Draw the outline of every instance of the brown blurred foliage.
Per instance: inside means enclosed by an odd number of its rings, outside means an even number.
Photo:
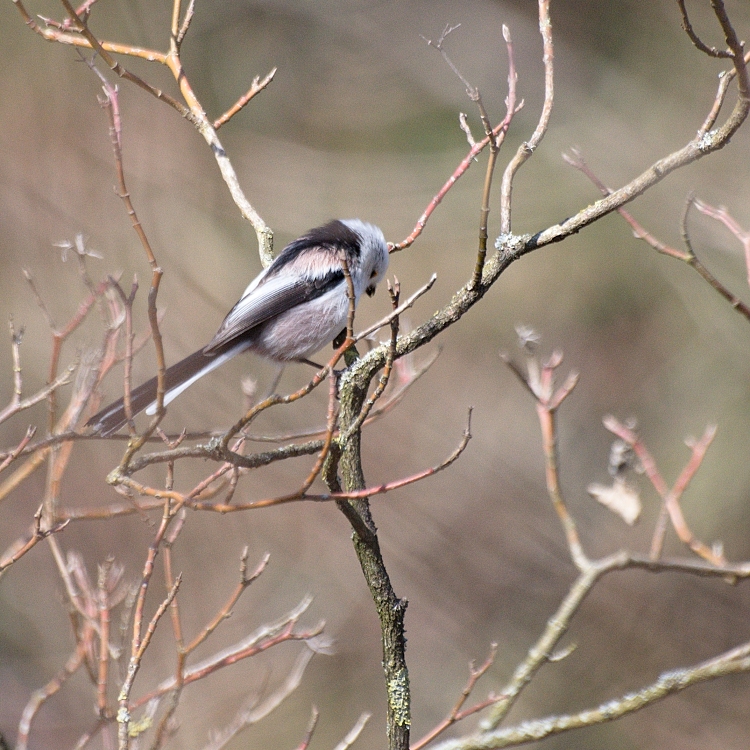
[[[441,460],[459,441],[468,405],[475,406],[472,445],[450,470],[372,503],[395,590],[410,601],[407,620],[416,737],[442,719],[464,684],[468,659],[483,659],[492,640],[501,645],[486,685],[499,689],[575,576],[561,530],[548,504],[534,405],[497,356],[515,345],[515,323],[531,324],[581,372],[581,382],[559,415],[562,482],[588,550],[597,555],[623,546],[645,548],[660,504],[644,481],[644,523],[631,529],[588,497],[587,484],[606,479],[610,436],[601,425],[602,415],[633,416],[669,482],[688,458],[682,439],[717,422],[719,433],[682,506],[705,540],[721,539],[732,560],[748,557],[750,327],[686,267],[639,244],[621,218],[613,215],[560,245],[533,252],[508,270],[482,304],[441,337],[442,355],[402,404],[365,434],[365,468],[370,484],[407,475]],[[527,101],[508,134],[513,148],[532,131],[543,95],[534,3],[442,0],[382,1],[201,0],[183,55],[195,89],[217,116],[259,75],[279,66],[272,86],[220,132],[247,194],[276,233],[276,247],[331,217],[357,217],[380,224],[389,240],[401,240],[467,149],[457,112],[472,112],[460,84],[418,35],[436,36],[447,21],[463,25],[450,39],[451,54],[495,115],[502,114],[507,72],[500,28],[506,22],[516,43],[520,95]],[[149,270],[116,195],[106,120],[95,99],[100,85],[69,48],[47,44],[26,31],[11,2],[0,4],[0,315],[24,326],[24,382],[29,391],[44,385],[50,335],[21,274],[27,268],[59,321],[72,315],[83,293],[75,269],[52,244],[81,232],[104,260],[91,260],[91,273],[148,279]],[[669,0],[600,3],[562,0],[551,7],[556,30],[557,98],[549,135],[516,182],[514,230],[535,232],[597,199],[596,190],[559,158],[562,151],[577,145],[604,181],[616,187],[692,136],[714,97],[718,67],[696,52],[680,28],[677,7]],[[240,549],[248,543],[251,561],[270,551],[270,565],[221,632],[227,642],[313,593],[313,618],[324,618],[336,644],[335,655],[315,658],[298,693],[236,746],[295,747],[304,732],[311,702],[321,711],[314,747],[334,746],[365,709],[375,714],[357,747],[382,747],[383,696],[378,625],[349,540],[349,526],[333,505],[299,504],[228,517],[190,516],[175,556],[193,607],[184,614],[189,627],[199,628],[232,589]],[[131,193],[165,272],[160,298],[167,360],[175,361],[209,339],[227,308],[260,269],[252,229],[241,220],[199,135],[172,111],[132,87],[121,86],[126,174]],[[579,646],[564,662],[548,666],[514,711],[513,718],[574,710],[640,687],[665,669],[691,663],[748,638],[749,590],[719,581],[631,573],[607,578],[584,605],[568,639]],[[27,695],[59,669],[71,646],[59,580],[44,545],[39,545],[0,582],[0,731],[11,738]],[[616,724],[546,740],[545,748],[746,748],[748,676],[740,676],[691,690]],[[415,325],[448,299],[473,268],[482,173],[477,164],[443,203],[416,245],[391,259],[406,296],[436,271],[439,282],[409,315]],[[687,193],[730,208],[741,223],[750,227],[750,131],[745,127],[728,149],[671,176],[630,208],[644,225],[667,241],[679,244],[679,219]],[[227,721],[247,692],[284,674],[284,655],[277,652],[184,693],[177,747],[202,747],[209,729]],[[197,385],[171,406],[165,425],[198,429],[229,422],[242,409],[241,377],[249,372],[263,384],[270,376],[266,364],[244,357]],[[91,567],[111,553],[136,576],[152,531],[138,516],[111,522],[74,523],[60,537],[65,548],[80,550]],[[101,8],[99,34],[163,48],[169,13],[141,0]],[[43,709],[37,722],[37,747],[66,747],[92,718],[82,678]],[[121,444],[78,445],[80,459],[66,479],[64,498],[99,505],[111,491],[102,480],[118,459]],[[695,249],[733,291],[749,297],[738,244],[714,223],[693,219]],[[0,507],[3,548],[27,527],[44,479],[38,477]],[[263,419],[262,431],[275,432],[322,423],[326,393]],[[265,497],[297,484],[308,464],[253,473],[239,488],[244,497]],[[32,420],[45,421],[42,406],[3,427],[0,446],[16,444]],[[159,679],[172,665],[167,633],[161,662],[153,656],[143,680]],[[383,293],[359,310],[362,324],[388,311]],[[154,372],[149,349],[134,363],[137,382]],[[741,29],[750,28],[747,3],[728,3]],[[290,367],[281,383],[289,390],[308,376]],[[79,347],[99,340],[95,322],[79,333]],[[0,366],[10,374],[10,346],[0,345]],[[1,377],[0,404],[11,396],[11,378]],[[51,1],[33,11],[60,15]],[[667,550],[680,551],[672,534]]]

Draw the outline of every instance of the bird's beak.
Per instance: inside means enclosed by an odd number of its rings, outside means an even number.
[[[371,297],[375,294],[376,290],[376,285],[371,285],[366,288],[366,294],[370,297]]]

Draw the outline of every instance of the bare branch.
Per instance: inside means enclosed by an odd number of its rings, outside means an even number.
[[[685,213],[683,217],[683,237],[688,251],[682,251],[665,244],[647,230],[624,208],[617,208],[618,212],[632,228],[635,237],[644,241],[658,252],[685,262],[692,267],[735,309],[750,321],[750,307],[731,292],[717,279],[708,270],[697,257],[690,243],[686,227],[687,213],[692,205],[711,216],[708,211],[704,211],[698,206],[706,206],[691,197],[687,200]],[[562,156],[566,162],[586,175],[599,189],[604,196],[608,195],[612,192],[602,183],[586,163],[578,150],[572,149],[571,154]],[[750,239],[743,239],[742,235],[736,235],[745,247],[749,284],[750,282]]]
[[[334,750],[348,750],[358,738],[364,728],[371,717],[370,713],[366,712],[361,714],[354,726],[341,742],[337,744]]]
[[[491,696],[486,700],[466,710],[462,710],[466,701],[470,696],[477,682],[486,672],[494,662],[497,654],[497,644],[493,642],[489,655],[485,661],[479,668],[475,668],[473,661],[469,666],[470,676],[457,702],[446,718],[417,742],[412,744],[410,750],[420,750],[435,739],[452,725],[473,714],[491,705],[497,701],[496,696]]]
[[[732,52],[725,50],[719,50],[714,47],[708,47],[697,35],[693,29],[688,16],[684,0],[678,0],[678,4],[682,17],[682,24],[683,28],[697,49],[712,57],[721,58],[732,58]]]
[[[247,93],[240,98],[237,102],[220,117],[213,122],[213,127],[216,131],[250,102],[255,96],[266,88],[272,81],[277,71],[276,66],[261,80],[259,76],[255,77],[250,88]]]
[[[314,705],[311,712],[311,718],[304,737],[301,743],[297,746],[296,750],[307,750],[316,727],[319,716],[319,712]]]
[[[30,730],[33,721],[43,704],[60,690],[70,677],[76,673],[83,663],[85,657],[87,645],[85,640],[79,640],[74,651],[69,657],[65,665],[56,676],[43,687],[33,693],[22,714],[18,729],[16,744],[16,750],[26,750],[28,746]]]
[[[507,166],[502,178],[501,189],[501,235],[508,235],[511,231],[511,206],[512,186],[515,175],[520,168],[536,149],[546,133],[550,120],[554,98],[554,53],[549,12],[549,0],[538,0],[539,22],[539,28],[543,43],[543,58],[545,73],[545,89],[544,102],[538,123],[534,132],[529,140],[521,145],[513,158]]]
[[[306,597],[292,610],[277,621],[263,625],[250,635],[229,647],[224,649],[185,669],[183,684],[186,686],[234,663],[262,652],[280,643],[291,641],[311,641],[322,632],[323,625],[319,624],[316,628],[308,631],[296,631],[295,627],[299,619],[309,606],[313,599]],[[162,682],[153,690],[132,702],[132,709],[145,705],[154,699],[163,696],[176,688],[176,681],[173,676]]]
[[[367,488],[345,492],[336,492],[325,494],[312,494],[296,491],[287,495],[279,496],[229,505],[198,501],[192,501],[184,500],[186,505],[196,510],[210,510],[222,513],[227,513],[280,505],[300,501],[311,501],[322,502],[363,499],[382,494],[416,483],[445,469],[455,462],[467,446],[472,436],[470,431],[471,421],[471,410],[469,410],[468,424],[463,437],[459,445],[444,461],[437,465],[407,477]],[[124,480],[130,485],[134,482],[130,479]]]
[[[470,283],[472,287],[478,286],[481,281],[487,252],[488,224],[490,209],[490,196],[495,167],[499,151],[500,143],[494,136],[490,128],[486,115],[482,118],[485,125],[486,136],[490,138],[490,154],[487,166],[481,204],[479,226],[479,247],[473,277]],[[515,66],[512,41],[508,27],[503,24],[503,35],[506,45],[509,63],[508,86],[508,94],[506,100],[506,119],[511,119],[516,110],[516,92],[517,76]],[[480,112],[484,111],[477,91],[478,104],[480,105]]]
[[[672,489],[668,491],[656,468],[652,457],[635,431],[622,424],[611,415],[604,418],[604,426],[631,446],[643,465],[655,488],[662,498],[672,524],[681,541],[702,558],[718,566],[723,566],[726,562],[725,558],[696,538],[688,526],[681,509],[679,502],[682,495],[699,466],[716,432],[716,428],[712,426],[707,427],[702,438],[692,446],[692,456]],[[652,557],[657,558],[660,554],[664,535],[655,535],[652,544]]]
[[[693,204],[697,210],[723,224],[742,245],[744,253],[748,279],[748,284],[750,287],[750,231],[743,229],[725,207],[715,207],[696,199]]]
[[[575,714],[545,717],[540,719],[527,721],[517,726],[483,733],[477,738],[472,737],[449,741],[436,746],[436,750],[487,750],[519,745],[526,742],[535,741],[577,728],[592,726],[612,721],[634,712],[694,685],[728,675],[742,673],[750,671],[750,643],[738,649],[732,649],[720,657],[686,668],[665,672],[652,683],[638,690],[590,709]]]
[[[281,686],[269,696],[260,704],[241,709],[227,726],[221,732],[215,732],[211,741],[202,750],[221,750],[242,730],[257,723],[267,716],[281,704],[299,685],[307,665],[314,655],[314,651],[305,647],[300,653],[295,663]],[[309,734],[313,733],[311,728]]]

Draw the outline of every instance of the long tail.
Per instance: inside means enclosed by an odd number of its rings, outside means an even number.
[[[204,375],[210,372],[246,348],[240,344],[217,354],[207,355],[200,349],[169,368],[165,372],[165,385],[164,402],[165,406],[191,385]],[[127,418],[125,413],[124,398],[120,398],[100,411],[88,420],[87,426],[92,427],[94,432],[105,437],[117,431],[127,423]],[[157,377],[155,377],[131,391],[131,406],[133,416],[145,410],[146,413],[155,414],[156,407]]]

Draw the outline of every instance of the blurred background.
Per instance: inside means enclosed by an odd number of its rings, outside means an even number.
[[[469,406],[474,406],[473,439],[461,459],[440,475],[372,501],[384,554],[397,594],[408,599],[407,628],[415,740],[441,720],[461,693],[470,659],[483,660],[495,640],[499,656],[475,695],[500,690],[576,577],[547,496],[535,404],[498,357],[500,349],[517,355],[515,325],[531,325],[542,337],[541,352],[564,351],[563,371],[580,370],[581,382],[559,413],[561,484],[591,557],[626,548],[646,551],[660,505],[643,477],[644,517],[632,530],[588,496],[587,484],[606,481],[610,436],[600,423],[605,414],[634,418],[669,485],[690,456],[682,441],[715,422],[719,434],[682,502],[689,524],[705,543],[721,540],[730,561],[749,557],[749,325],[689,268],[640,244],[620,218],[612,215],[561,244],[532,253],[508,269],[482,303],[413,360],[416,368],[439,347],[440,356],[399,407],[365,432],[365,471],[370,484],[408,475],[443,460],[460,441]],[[524,108],[513,123],[498,169],[535,127],[542,100],[543,74],[535,2],[478,0],[201,0],[182,52],[186,71],[209,116],[217,117],[247,90],[253,77],[279,67],[273,84],[219,132],[248,197],[274,231],[277,251],[300,233],[333,217],[358,217],[380,225],[391,242],[402,240],[468,149],[457,115],[466,112],[476,137],[481,126],[460,82],[422,37],[436,39],[446,23],[460,24],[445,46],[496,120],[503,116],[508,73],[501,24],[512,30]],[[21,272],[28,268],[58,324],[73,316],[84,293],[75,265],[53,245],[81,233],[101,259],[89,259],[91,275],[141,279],[139,326],[144,327],[148,265],[114,189],[114,170],[106,116],[97,103],[100,84],[70,47],[49,44],[27,30],[12,3],[0,3],[0,317],[25,328],[22,351],[26,394],[44,385],[52,337]],[[355,747],[384,747],[384,692],[377,618],[350,543],[348,523],[332,504],[297,504],[225,517],[191,513],[173,554],[183,575],[182,610],[188,638],[202,628],[234,587],[240,551],[247,543],[251,564],[270,551],[270,566],[199,655],[205,656],[291,608],[308,592],[316,598],[304,622],[326,621],[336,653],[314,657],[299,690],[275,713],[230,746],[291,748],[301,742],[313,703],[321,712],[312,748],[333,747],[365,710],[375,714]],[[549,134],[515,181],[513,229],[536,233],[596,200],[598,191],[560,158],[576,145],[605,183],[616,188],[692,138],[712,104],[721,65],[696,51],[680,28],[679,11],[672,0],[555,0],[556,99]],[[239,216],[202,137],[171,109],[124,82],[120,85],[127,186],[165,274],[160,292],[165,348],[170,363],[202,346],[260,267],[254,233]],[[508,718],[512,722],[596,705],[653,681],[662,671],[692,664],[750,639],[750,590],[683,576],[622,573],[607,577],[588,598],[563,643],[578,646],[564,661],[545,666]],[[0,731],[12,742],[28,695],[60,670],[73,646],[60,580],[46,545],[38,545],[0,581]],[[747,748],[750,678],[745,675],[699,686],[617,723],[542,741],[543,748]],[[405,297],[437,272],[437,284],[403,322],[415,326],[448,301],[474,269],[484,158],[450,192],[413,247],[390,258]],[[750,228],[750,128],[744,127],[728,148],[669,177],[631,206],[636,217],[663,241],[680,245],[679,221],[687,194],[728,207],[741,224]],[[184,691],[174,747],[197,748],[230,720],[248,694],[280,683],[300,647],[292,643],[218,674]],[[272,375],[267,365],[248,356],[225,367],[175,401],[164,424],[173,431],[228,425],[242,410],[241,379],[250,373],[262,390]],[[153,528],[137,516],[114,521],[74,523],[57,538],[65,550],[80,550],[92,575],[108,554],[124,564],[131,580],[139,577]],[[170,4],[101,1],[90,24],[99,37],[166,50]],[[94,720],[88,680],[80,674],[39,712],[32,736],[33,748],[69,747]],[[122,442],[76,444],[62,499],[71,506],[100,505],[116,497],[103,479],[120,458]],[[697,254],[728,287],[748,300],[747,272],[738,242],[718,225],[694,214],[689,223]],[[44,491],[41,471],[0,506],[2,549],[26,529]],[[267,468],[241,480],[240,500],[288,493],[309,471],[310,459]],[[280,433],[323,424],[327,397],[322,391],[301,404],[265,414],[256,432]],[[174,670],[171,630],[165,621],[135,687],[139,695]],[[45,424],[44,406],[18,416],[0,429],[0,447],[17,444],[30,422]],[[693,23],[709,44],[723,46],[707,2],[692,2]],[[102,339],[95,315],[65,350],[64,365]],[[176,89],[166,71],[131,59],[124,64],[171,93]],[[10,345],[0,345],[0,405],[12,395]],[[750,36],[750,7],[738,0],[726,4],[741,38]],[[188,489],[210,469],[202,463],[178,466],[177,486]],[[358,310],[360,326],[387,312],[383,290]],[[136,381],[154,374],[154,355],[148,346],[134,364]],[[291,366],[281,380],[284,391],[306,382],[308,370]],[[57,3],[28,1],[29,12],[61,17]],[[490,218],[490,238],[498,235],[498,178]],[[120,370],[108,380],[106,398],[121,394]],[[667,553],[685,554],[670,531]]]

